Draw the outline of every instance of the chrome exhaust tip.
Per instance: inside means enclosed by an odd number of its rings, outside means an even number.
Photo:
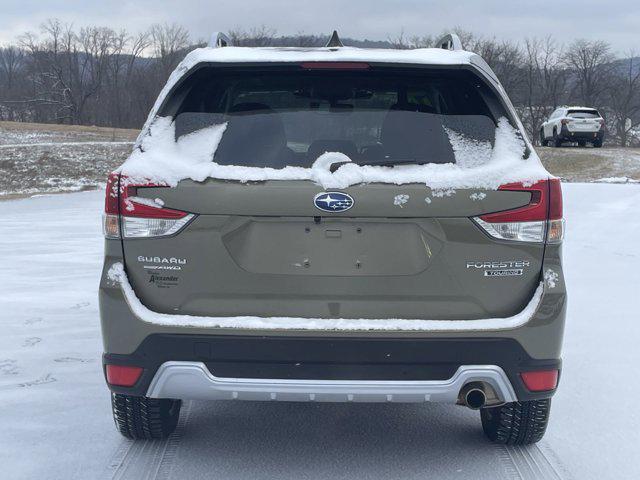
[[[480,386],[476,384],[469,384],[464,386],[461,395],[464,405],[471,409],[476,410],[481,408],[485,406],[487,399],[484,389]]]

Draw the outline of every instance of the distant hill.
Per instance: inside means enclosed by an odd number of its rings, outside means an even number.
[[[623,59],[618,59],[613,62],[614,68],[618,69],[622,73],[626,73],[629,67],[629,58],[621,58]],[[633,67],[632,72],[633,75],[637,75],[640,71],[640,57],[632,57],[632,63]]]

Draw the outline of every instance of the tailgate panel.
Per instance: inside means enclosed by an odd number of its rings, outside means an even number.
[[[150,188],[141,195],[163,199],[167,207],[188,209],[200,214],[182,232],[171,237],[150,239],[124,239],[126,269],[134,289],[144,305],[157,312],[209,316],[234,316],[336,318],[472,319],[510,316],[520,311],[530,300],[539,283],[544,248],[542,244],[500,241],[489,237],[469,217],[492,211],[511,209],[528,203],[530,194],[521,192],[460,190],[439,196],[423,185],[367,185],[340,190],[354,197],[355,207],[343,213],[325,213],[313,207],[313,198],[322,188],[310,182],[298,181],[248,185],[225,182],[207,182],[197,187],[191,182],[173,189]],[[518,262],[524,266],[516,276],[485,275],[487,269],[474,266],[495,262]],[[393,200],[398,194],[410,196],[404,204],[394,204]]]
[[[222,237],[224,244],[234,261],[245,271],[255,273],[315,276],[416,275],[427,268],[434,255],[438,253],[442,243],[431,236],[427,242],[428,235],[417,224],[404,221],[377,221],[369,219],[354,220],[329,218],[325,220],[295,219],[286,220],[252,219]],[[437,229],[437,224],[429,223],[430,229]],[[288,248],[278,248],[285,244]]]

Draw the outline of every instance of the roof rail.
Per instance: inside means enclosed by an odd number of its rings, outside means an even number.
[[[227,35],[221,32],[214,32],[211,36],[208,46],[212,48],[218,48],[230,46],[234,46]]]
[[[344,45],[340,39],[336,30],[334,30],[330,38],[325,47],[344,47]]]
[[[436,42],[435,47],[438,48],[450,50],[464,50],[460,39],[458,35],[454,33],[449,33],[444,35]]]

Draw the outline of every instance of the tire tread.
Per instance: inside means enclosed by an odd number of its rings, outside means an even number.
[[[508,445],[524,445],[536,443],[544,436],[548,424],[551,399],[529,401],[508,403],[498,407],[483,409],[481,413],[482,425],[486,436],[493,442]]]
[[[149,440],[166,438],[174,431],[178,420],[181,402],[180,400],[162,399],[156,399],[145,397],[136,397],[122,394],[112,393],[112,408],[113,416],[117,430],[124,436],[131,439],[144,439]]]

